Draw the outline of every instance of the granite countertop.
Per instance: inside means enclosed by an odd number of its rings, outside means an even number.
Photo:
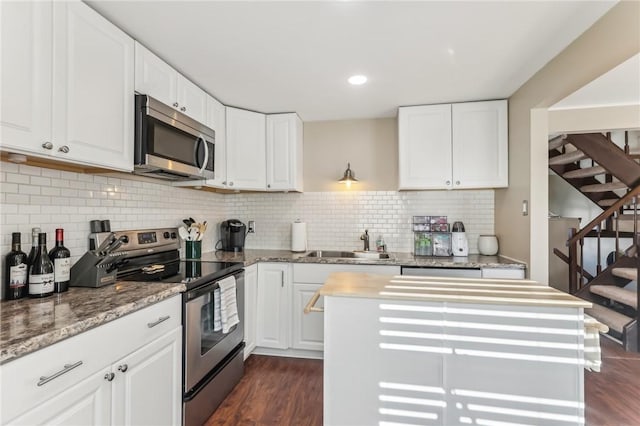
[[[319,295],[326,296],[369,298],[416,301],[437,301],[482,304],[500,304],[526,306],[557,307],[573,307],[590,308],[591,303],[542,284],[528,280],[512,280],[432,277],[398,276],[345,272],[337,272],[331,274],[319,291]]]
[[[11,301],[1,301],[0,306],[0,364],[4,363],[113,320],[180,293],[186,289],[185,285],[180,283],[162,283],[118,282],[114,284],[99,288],[72,287],[67,292],[40,299],[22,299]]]
[[[215,261],[244,262],[246,267],[257,262],[280,262],[334,264],[357,264],[386,265],[455,268],[490,268],[525,269],[525,264],[498,256],[486,256],[471,254],[467,257],[426,257],[420,256],[416,257],[411,253],[389,253],[390,259],[335,258],[305,257],[310,252],[296,253],[286,250],[247,249],[243,252],[238,253],[219,251],[202,254],[201,261]]]

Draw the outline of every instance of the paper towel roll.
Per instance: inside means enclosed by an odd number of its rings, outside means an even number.
[[[303,252],[307,250],[306,223],[298,221],[292,223],[291,230],[291,251],[296,252]]]

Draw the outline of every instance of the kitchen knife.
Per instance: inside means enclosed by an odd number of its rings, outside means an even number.
[[[103,255],[107,255],[115,250],[121,246],[127,237],[126,235],[122,235],[117,239],[103,251]]]
[[[95,253],[99,255],[111,244],[113,243],[115,238],[115,233],[111,232],[100,245],[99,247],[95,249]]]

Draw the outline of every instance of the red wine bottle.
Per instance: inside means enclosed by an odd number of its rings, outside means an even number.
[[[55,232],[55,246],[49,253],[49,258],[54,262],[54,292],[59,293],[67,291],[70,283],[70,252],[64,245],[64,229],[58,228]]]
[[[46,233],[40,233],[38,237],[38,247],[33,261],[29,268],[29,297],[44,297],[52,295],[54,290],[54,265],[48,255],[46,247]]]
[[[21,233],[16,232],[12,234],[12,250],[6,255],[5,278],[5,299],[10,300],[18,299],[26,296],[28,291],[27,282],[28,273],[27,258],[27,254],[21,251]]]

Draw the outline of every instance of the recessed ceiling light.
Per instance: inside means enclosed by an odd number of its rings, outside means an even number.
[[[353,85],[361,85],[367,82],[367,77],[363,75],[354,75],[350,77],[349,76],[348,82]]]

